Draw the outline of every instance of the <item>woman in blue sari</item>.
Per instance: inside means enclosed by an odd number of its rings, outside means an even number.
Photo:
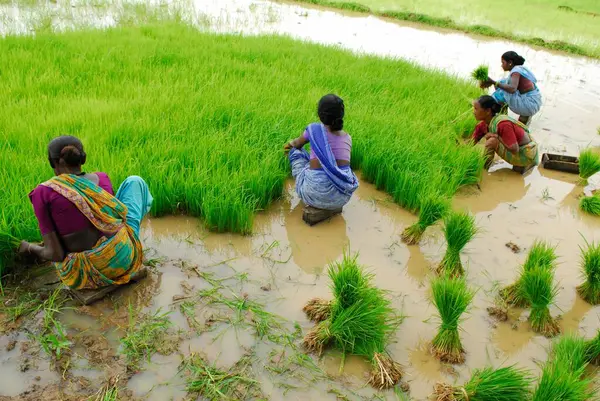
[[[541,94],[536,84],[537,80],[535,76],[528,68],[524,66],[525,59],[512,50],[503,54],[501,60],[503,70],[509,72],[509,77],[496,81],[490,78],[481,86],[486,87],[494,85],[496,89],[492,95],[500,105],[507,105],[510,110],[519,115],[519,121],[524,124],[528,125],[532,116],[536,114],[540,109],[542,105],[542,99]]]
[[[309,125],[301,136],[291,141],[284,146],[285,151],[289,151],[289,159],[291,164],[292,174],[296,181],[296,192],[306,205],[319,209],[337,211],[347,204],[358,185],[358,179],[352,171],[350,165],[350,158],[352,143],[350,135],[343,131],[343,121],[345,109],[343,100],[336,95],[330,94],[320,99],[318,106],[318,115],[321,123],[314,123]],[[310,142],[310,153],[302,148]]]

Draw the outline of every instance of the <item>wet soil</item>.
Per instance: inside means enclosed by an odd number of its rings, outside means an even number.
[[[498,289],[512,283],[534,239],[546,239],[557,245],[559,264],[556,276],[561,290],[551,311],[565,332],[574,331],[591,338],[600,327],[599,310],[580,299],[575,289],[580,283],[580,244],[600,240],[599,219],[579,213],[578,200],[585,189],[577,185],[577,176],[537,168],[524,177],[514,173],[501,161],[484,174],[480,185],[462,189],[454,200],[454,206],[475,212],[480,231],[461,256],[469,283],[478,293],[462,325],[461,337],[466,352],[464,365],[447,366],[431,356],[429,343],[437,331],[437,314],[430,302],[428,281],[446,249],[440,227],[429,228],[420,246],[407,246],[399,239],[403,230],[417,218],[394,204],[388,196],[364,182],[342,215],[311,228],[302,222],[302,209],[289,181],[286,197],[257,216],[253,236],[208,233],[197,219],[181,216],[153,219],[144,224],[142,235],[152,272],[144,281],[119,289],[104,300],[83,308],[69,303],[59,316],[73,343],[67,366],[54,363],[31,337],[40,326],[39,315],[4,324],[0,333],[0,400],[86,400],[116,378],[122,399],[173,400],[196,399],[195,394],[188,394],[181,366],[190,356],[201,354],[221,369],[230,369],[251,351],[253,375],[270,400],[300,400],[371,399],[374,391],[366,386],[370,365],[361,358],[346,358],[329,351],[316,361],[316,371],[291,362],[298,350],[257,337],[254,327],[256,316],[234,314],[226,307],[197,294],[214,288],[217,276],[222,295],[234,300],[249,300],[263,304],[266,310],[283,318],[283,325],[295,345],[312,326],[301,309],[312,297],[331,298],[325,271],[327,264],[341,257],[345,249],[360,253],[360,261],[376,274],[376,284],[392,293],[394,306],[407,315],[388,351],[405,369],[412,400],[426,400],[437,381],[465,381],[472,369],[517,363],[537,374],[547,355],[549,340],[532,332],[527,322],[528,310],[513,309],[490,317]],[[537,73],[545,99],[545,107],[532,123],[533,133],[544,151],[575,154],[584,146],[600,144],[596,130],[600,123],[600,86],[591,78],[600,76],[599,63],[499,41],[484,40],[365,17],[345,16],[327,11],[263,2],[219,0],[194,4],[196,10],[208,16],[208,29],[254,33],[275,32],[379,55],[398,56],[466,77],[476,64],[488,64],[497,76],[499,55],[510,48],[524,54]],[[130,307],[136,314],[168,311],[173,326],[172,349],[150,357],[137,373],[127,371],[120,342],[129,325]],[[325,35],[320,32],[323,26],[333,27]],[[593,178],[588,192],[599,183]],[[383,398],[395,399],[388,391]]]

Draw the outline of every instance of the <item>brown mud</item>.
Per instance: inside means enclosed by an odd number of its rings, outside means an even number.
[[[407,315],[388,351],[404,368],[412,399],[424,401],[437,381],[453,382],[468,378],[470,370],[491,363],[495,365],[516,363],[538,373],[537,362],[546,360],[549,340],[532,332],[527,320],[528,310],[509,309],[506,322],[490,317],[486,308],[493,306],[498,289],[513,282],[531,244],[537,237],[555,242],[560,259],[556,274],[561,290],[551,314],[560,316],[561,329],[592,337],[600,326],[596,309],[578,298],[575,288],[579,283],[579,247],[585,239],[598,240],[597,221],[578,212],[576,198],[582,191],[573,177],[537,169],[525,178],[504,169],[484,174],[480,187],[466,188],[455,197],[454,207],[474,210],[481,231],[462,255],[469,284],[479,290],[463,323],[461,336],[466,352],[464,365],[450,366],[441,363],[430,354],[428,345],[437,330],[437,313],[429,301],[428,278],[444,253],[444,241],[439,225],[427,230],[420,246],[405,246],[400,239],[402,231],[417,218],[392,203],[389,197],[364,182],[342,215],[311,228],[301,221],[301,208],[289,182],[287,198],[257,216],[254,235],[216,234],[206,231],[197,219],[183,216],[152,219],[143,224],[143,238],[150,259],[161,258],[147,279],[127,287],[90,306],[69,305],[59,317],[74,343],[68,374],[53,366],[43,351],[29,352],[33,343],[25,333],[13,329],[0,339],[0,374],[11,379],[3,389],[4,396],[25,397],[47,388],[51,395],[57,382],[76,390],[81,379],[95,381],[91,391],[99,391],[99,385],[119,375],[125,394],[149,400],[186,399],[185,380],[180,371],[180,363],[192,354],[201,354],[222,369],[232,368],[251,349],[255,354],[254,370],[270,400],[307,398],[336,399],[336,390],[353,399],[369,399],[374,391],[364,387],[371,371],[369,363],[359,358],[345,358],[329,350],[315,360],[322,373],[303,373],[310,385],[290,389],[274,371],[291,370],[288,359],[294,352],[258,339],[251,328],[253,317],[246,314],[234,322],[227,308],[217,302],[208,302],[206,297],[196,298],[198,292],[214,287],[216,276],[227,297],[259,302],[270,312],[285,318],[286,323],[298,322],[304,334],[312,327],[302,309],[311,298],[331,298],[325,273],[326,264],[341,257],[345,249],[360,253],[360,262],[374,272],[377,285],[392,292],[394,306]],[[129,324],[129,304],[138,312],[171,311],[169,318],[180,334],[172,353],[153,355],[138,372],[126,372],[119,343]],[[522,251],[515,254],[506,244],[515,243]],[[27,358],[27,370],[19,366],[23,358]],[[547,189],[551,197],[541,195]]]

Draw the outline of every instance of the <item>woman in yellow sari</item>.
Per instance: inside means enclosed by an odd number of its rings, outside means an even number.
[[[104,173],[86,173],[81,170],[87,157],[80,139],[70,136],[61,136],[51,141],[48,147],[48,159],[56,176],[40,185],[29,194],[43,238],[43,246],[23,241],[19,249],[21,253],[34,255],[40,259],[54,262],[62,282],[73,289],[95,289],[110,285],[122,285],[139,276],[142,268],[143,254],[139,234],[141,220],[150,209],[153,200],[147,185],[141,177],[133,176],[125,179],[115,196],[109,177]]]

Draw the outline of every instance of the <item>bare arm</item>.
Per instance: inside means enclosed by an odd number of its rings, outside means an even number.
[[[43,245],[32,244],[26,241],[22,242],[19,249],[19,253],[33,255],[42,260],[46,261],[59,262],[63,261],[66,256],[56,232],[51,232],[43,236]]]
[[[304,135],[300,135],[299,137],[289,142],[284,145],[284,151],[288,151],[292,148],[300,149],[309,142],[304,137]]]
[[[511,75],[511,77],[510,84],[505,84],[497,82],[494,82],[494,84],[497,88],[502,89],[511,94],[516,92],[517,91],[520,80],[521,75],[517,73],[515,73]]]

